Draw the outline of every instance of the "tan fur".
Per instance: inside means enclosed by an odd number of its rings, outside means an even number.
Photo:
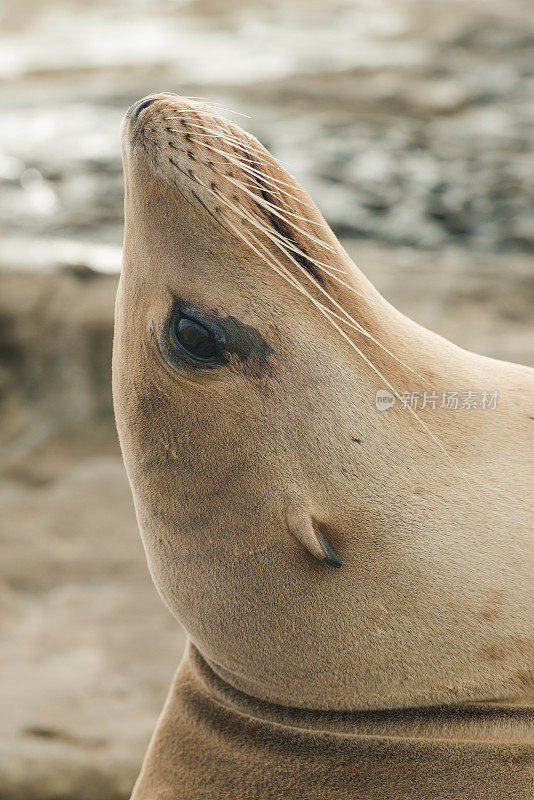
[[[205,106],[173,95],[161,95],[132,122],[127,114],[122,128],[126,191],[124,265],[117,300],[113,376],[117,424],[151,574],[163,599],[188,631],[192,642],[172,689],[135,792],[134,798],[421,798],[525,798],[534,796],[532,713],[528,710],[533,693],[534,619],[532,512],[533,370],[467,353],[402,316],[378,294],[347,256],[307,194],[256,140]],[[266,354],[234,355],[212,369],[192,369],[169,357],[164,334],[175,296],[204,313],[237,320],[265,342]],[[375,410],[375,392],[386,385],[397,391],[499,391],[498,410],[421,411],[422,424],[398,404],[384,414]],[[296,250],[325,267],[312,280],[294,258]],[[289,247],[277,249],[272,207],[279,210]],[[325,540],[344,562],[339,570],[323,562]],[[346,325],[348,317],[374,338]]]

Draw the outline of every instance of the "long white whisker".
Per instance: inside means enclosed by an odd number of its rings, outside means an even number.
[[[449,461],[467,482],[470,487],[475,490],[464,471],[459,467],[441,442],[432,432],[415,411],[408,405],[409,411],[444,454]],[[402,398],[392,385],[352,341],[333,319],[329,319],[331,323],[343,337],[356,351],[380,378],[402,404]]]
[[[224,196],[219,193],[215,192],[209,187],[201,181],[200,182],[203,187],[217,198],[221,200],[236,213],[239,211],[242,217],[246,219],[275,243],[284,252],[303,274],[314,283],[317,287],[329,300],[335,304],[335,301],[330,296],[304,267],[297,262],[285,249],[286,239],[281,240],[277,239],[267,227],[258,218],[251,214],[240,204],[237,207],[228,201]],[[343,309],[339,307],[342,312],[346,314]]]
[[[383,351],[400,364],[415,375],[422,378],[419,374],[391,352],[372,336],[343,309],[325,289],[287,252],[288,243],[286,239],[281,240],[274,237],[272,233],[252,214],[250,214],[240,205],[241,216],[243,216],[276,244],[276,245],[309,280],[311,280],[318,290],[347,317],[349,326],[350,325],[376,343]],[[235,213],[236,207],[229,202],[224,196],[214,191],[198,178],[195,178],[196,182],[203,186],[216,197],[223,200]],[[364,299],[369,299],[362,295],[354,289],[357,294]],[[298,253],[302,254],[297,248]],[[374,304],[372,300],[368,301]]]
[[[281,188],[282,186],[291,188],[304,194],[306,194],[304,189],[295,187],[288,183],[280,180],[271,175],[267,175],[256,169],[252,165],[249,160],[243,165],[239,165],[243,170],[262,182],[273,191],[280,192],[290,197],[300,204],[313,210],[318,209],[315,205],[306,202],[302,199]],[[253,163],[257,163],[255,160]]]
[[[287,250],[288,243],[286,239],[283,239],[266,227],[264,223],[240,204],[239,203],[237,208],[221,195],[212,190],[204,184],[202,184],[218,198],[224,199],[227,205],[235,212],[239,211],[243,217],[270,239],[291,261],[316,287],[321,293],[347,317],[350,322],[357,324],[355,320],[344,310],[304,267],[295,260]],[[297,252],[307,258],[298,249]],[[359,295],[367,300],[363,295]],[[358,295],[359,293],[354,290]]]
[[[287,187],[299,192],[306,194],[306,191],[302,188],[281,180],[271,175],[267,176],[254,168],[249,160],[245,158],[246,164],[245,169],[253,174],[257,177],[269,183],[279,184]],[[305,203],[297,198],[298,202],[311,208],[315,208],[315,206]],[[200,128],[209,134],[210,129],[207,129],[203,126],[193,126]],[[243,143],[236,140],[244,149],[248,148],[243,147]],[[262,162],[270,166],[275,166],[268,162]],[[264,155],[263,152],[260,154]]]
[[[300,198],[280,188],[277,184],[283,185],[305,193],[305,189],[299,189],[286,182],[280,181],[272,176],[268,176],[254,169],[250,163],[245,159],[238,161],[232,159],[236,158],[235,153],[227,153],[228,160],[236,166],[240,167],[243,171],[248,173],[259,179],[270,188],[277,192],[281,192],[302,205],[316,211],[316,206],[305,202]],[[206,138],[214,137],[219,138],[232,144],[234,143],[226,137],[225,133],[221,132],[217,132],[200,125],[190,125],[199,129],[204,133],[196,133],[195,136],[202,136]],[[248,144],[236,139],[234,144],[238,144],[244,151],[251,149]],[[175,132],[180,133],[180,129],[171,129]],[[261,162],[268,166],[272,166],[267,162]],[[255,152],[261,152],[257,150]]]
[[[219,129],[215,131],[208,129],[204,126],[193,123],[190,127],[195,127],[204,132],[201,134],[208,137],[212,135],[218,138],[222,138],[230,144],[240,147],[245,152],[251,152],[256,153],[264,159],[265,159],[268,154],[253,145],[249,142],[232,135],[231,133],[224,129]],[[266,163],[272,166],[267,160]],[[196,135],[202,135],[197,133]]]
[[[250,180],[256,180],[256,182],[252,184],[246,183],[244,185],[254,189],[261,193],[264,189],[271,193],[275,191],[285,197],[278,196],[277,199],[284,204],[286,208],[290,209],[291,207],[285,198],[288,197],[301,205],[307,206],[309,209],[315,210],[313,206],[304,202],[278,187],[269,185],[268,181],[262,181],[263,185],[258,182],[254,175],[250,173],[240,165],[229,159],[230,163],[242,169]],[[223,177],[228,178],[227,174],[216,168],[211,167]]]
[[[344,270],[339,269],[318,260],[304,253],[292,242],[281,235],[275,233],[282,242],[294,252],[304,257],[309,261],[332,277],[336,277],[330,273],[334,272],[349,276],[351,274]],[[376,304],[374,301],[357,291],[355,288],[344,282],[340,281],[345,287],[364,299],[368,302],[374,305]],[[214,170],[224,178],[229,178],[226,174],[213,167]],[[258,188],[254,185],[247,184],[253,188]]]
[[[350,291],[356,294],[366,300],[373,305],[376,305],[375,301],[374,301],[362,294],[349,284],[339,278],[331,272],[329,267],[325,268],[323,267],[324,271],[328,273],[331,278],[343,286]],[[348,272],[344,274],[349,274]]]
[[[382,350],[407,369],[422,380],[426,380],[417,372],[408,366],[375,338],[362,326],[358,323],[353,324],[331,310],[324,306],[325,310],[331,315],[335,317],[344,324],[356,330],[379,346]]]
[[[245,235],[231,223],[231,222],[225,214],[221,215],[227,224],[233,229],[237,236],[249,246],[264,261],[276,272],[280,275],[295,288],[313,302],[315,302],[312,296],[291,274],[283,264],[276,259],[264,244],[253,234],[249,230],[249,234],[261,249],[268,254],[269,258],[273,260],[277,266],[276,267],[248,241]]]
[[[334,248],[300,228],[291,221],[284,217],[276,207],[259,197],[248,189],[244,188],[243,190],[253,198],[256,202],[269,210],[287,224],[291,226],[297,231],[308,238],[312,241],[333,253],[335,253]],[[224,155],[224,152],[207,144],[194,139],[191,139],[202,146]],[[235,181],[228,176],[226,176],[229,181],[233,182]],[[238,181],[235,185],[239,185]]]
[[[405,368],[423,380],[422,376],[417,373],[400,359],[392,353],[374,337],[370,334],[346,312],[343,308],[318,282],[303,266],[296,261],[287,250],[288,244],[287,240],[281,240],[273,235],[260,220],[250,213],[239,203],[238,208],[242,216],[250,222],[269,238],[315,286],[327,299],[331,303],[347,318],[348,324],[371,340],[386,353]],[[196,176],[195,181],[201,185],[216,197],[224,201],[235,213],[237,208],[227,200],[224,196],[219,193],[215,192]],[[315,300],[313,304],[318,304]]]
[[[286,247],[286,241],[275,238],[271,232],[252,214],[251,214],[239,204],[239,209],[242,216],[250,222],[275,243],[275,244],[292,262],[336,308],[344,314],[347,319],[349,324],[368,338],[372,340],[375,344],[405,368],[421,379],[424,380],[421,376],[385,347],[349,315],[316,280],[312,275],[287,252]],[[227,205],[235,211],[235,206],[226,201]],[[214,192],[210,189],[216,197],[222,197]]]
[[[351,273],[332,267],[325,263],[315,259],[309,255],[304,253],[295,245],[287,239],[279,234],[274,235],[278,235],[279,239],[294,252],[304,257],[350,291],[354,293],[373,305],[377,305],[374,301],[364,295],[349,284],[339,278],[333,273],[337,272],[348,276]],[[219,173],[224,177],[230,179],[223,173]]]
[[[372,305],[376,305],[375,301],[367,297],[352,286],[336,277],[330,270],[329,265],[315,259],[303,252],[295,245],[287,239],[279,234],[268,229],[258,218],[253,215],[249,215],[248,211],[240,204],[239,207],[242,212],[246,214],[248,220],[258,228],[282,250],[289,249],[306,259],[350,290]],[[318,289],[325,294],[328,299],[333,303],[353,322],[356,322],[347,313],[323,288],[298,262],[291,258],[293,262],[309,278],[313,279],[316,284]],[[343,272],[344,275],[348,275],[348,272]],[[341,273],[342,270],[335,270]]]
[[[261,227],[262,232],[272,240],[275,244],[292,262],[315,286],[347,319],[349,324],[364,335],[371,340],[387,354],[402,366],[423,381],[423,377],[390,351],[350,316],[345,310],[316,280],[313,276],[288,253],[284,244],[279,240],[277,241],[270,232],[263,227]],[[240,205],[240,210],[246,214],[246,210]],[[247,213],[247,219],[252,222],[251,218]]]
[[[312,281],[321,292],[332,302],[337,305],[333,299],[307,271],[287,253],[281,242],[277,240],[265,225],[258,218],[251,214],[239,204],[238,208],[234,205],[223,195],[213,190],[196,176],[195,180],[218,199],[223,201],[234,213],[240,212],[240,216],[248,221],[269,238],[284,252],[303,274]],[[339,307],[342,312],[346,314],[349,319],[353,321],[347,313],[340,307]]]
[[[329,229],[329,226],[325,223],[317,222],[301,216],[293,212],[286,211],[287,214],[301,221],[314,225]],[[227,180],[240,188],[244,185],[237,179],[227,175],[225,175]],[[273,211],[277,210],[276,206],[263,198],[260,199],[264,202],[260,203]],[[258,196],[252,195],[258,202],[259,200]],[[290,224],[290,221],[284,220]],[[193,139],[192,141],[197,141]]]
[[[178,116],[171,116],[165,113],[162,117],[166,120],[170,120],[183,121],[194,120],[198,121],[199,119],[206,118],[212,119],[216,121],[229,123],[230,121],[218,114],[199,111],[192,109],[184,109],[184,112],[187,112],[188,116],[186,114]],[[176,113],[181,109],[175,109],[171,110]]]
[[[319,261],[305,253],[293,242],[275,231],[270,231],[271,235],[277,238],[279,242],[296,254],[304,258],[332,277],[331,271],[350,276],[349,272],[335,268],[323,262]],[[365,296],[349,285],[347,284],[343,284],[348,288],[353,290],[360,297],[375,306],[376,302]]]
[[[384,350],[396,360],[412,372],[415,372],[383,347],[354,320],[349,315],[291,255],[287,248],[287,241],[285,246],[272,235],[261,222],[253,214],[249,215],[247,211],[238,203],[238,209],[222,195],[214,191],[195,176],[191,176],[196,183],[202,186],[219,200],[223,202],[235,213],[243,219],[248,221],[271,239],[275,244],[306,276],[349,321],[347,321],[315,299],[291,274],[287,268],[276,259],[268,248],[250,231],[248,233],[257,243],[259,247],[268,254],[269,258],[262,254],[230,220],[227,215],[221,214],[222,218],[238,237],[278,274],[310,300],[313,304],[380,379],[402,404],[402,398],[395,388],[336,322],[335,317],[343,324],[347,324],[372,339]],[[408,410],[442,452],[447,459],[462,476],[474,493],[474,488],[464,471],[459,467],[438,438],[432,432],[416,412],[408,405]]]
[[[190,127],[194,127],[204,131],[204,133],[194,132],[193,136],[201,136],[209,140],[215,138],[219,139],[233,147],[239,146],[244,153],[248,150],[248,146],[242,142],[233,142],[229,140],[224,131],[216,131],[210,130],[207,134],[205,127],[193,123],[188,126]],[[250,163],[246,157],[247,156],[240,156],[235,152],[223,151],[228,157],[228,159],[233,158],[238,159],[246,164]],[[258,158],[257,161],[263,165],[267,166],[271,166],[269,163]],[[178,133],[182,133],[181,129],[172,128],[171,131]],[[242,163],[236,163],[236,166],[242,166]],[[200,143],[205,146],[204,142]]]
[[[246,244],[276,272],[283,277],[309,299],[328,320],[348,343],[402,403],[402,398],[394,387],[379,370],[336,323],[331,317],[331,313],[298,283],[290,276],[284,274],[287,270],[278,260],[274,259],[278,266],[279,270],[249,242],[246,238],[231,222],[226,216],[222,215],[228,225],[232,228],[242,241]],[[467,481],[471,485],[467,477],[447,451],[441,442],[430,430],[416,412],[412,408],[408,407],[412,414],[454,467]],[[249,232],[258,245],[267,251],[270,257],[274,257],[254,235]]]
[[[316,211],[316,206],[307,203],[271,182],[268,177],[254,170],[247,168],[246,164],[238,163],[229,155],[228,161],[241,169],[252,178],[255,178],[263,184],[263,187],[258,183],[254,184],[255,187],[266,188],[273,192],[280,193],[290,198],[299,204]]]
[[[303,253],[301,249],[295,244],[276,232],[272,234],[277,237],[280,242],[294,253],[302,257],[332,277],[331,271],[350,276],[349,272],[336,268],[332,267],[317,260],[308,255]],[[354,292],[364,299],[375,306],[375,302],[354,289]]]
[[[218,149],[212,145],[203,142],[199,142],[200,145],[204,147],[222,155],[228,158],[231,156],[239,162],[243,162],[246,164],[250,164],[250,161],[246,157],[237,155],[235,152],[231,154],[226,151]],[[267,161],[259,159],[256,160],[264,166],[274,167],[274,165]],[[246,151],[246,149],[242,144],[242,149]],[[277,169],[281,169],[280,167],[276,167]]]
[[[183,98],[187,100],[198,101],[204,101],[211,107],[218,108],[225,111],[236,114],[243,117],[250,119],[251,115],[246,114],[242,112],[232,109],[227,108],[217,103],[212,101],[208,98],[205,97],[189,96]]]
[[[266,162],[272,167],[274,167],[280,170],[279,163],[286,163],[280,159],[276,160],[272,155],[258,140],[254,139],[256,144],[260,144],[261,149],[257,147],[251,142],[252,136],[241,129],[242,136],[250,137],[244,140],[226,127],[224,128],[220,127],[216,129],[224,134],[230,142],[237,145],[247,152],[252,152],[257,154],[263,158],[269,157],[273,162]],[[219,120],[228,121],[219,116]],[[203,130],[209,133],[209,129],[203,128]],[[300,191],[305,191],[301,189]]]

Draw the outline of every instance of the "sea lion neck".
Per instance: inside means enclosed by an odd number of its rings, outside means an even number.
[[[167,788],[187,787],[187,798],[205,799],[207,784],[213,797],[273,800],[286,797],[310,800],[324,800],[325,796],[342,800],[360,796],[370,800],[427,800],[435,798],[500,800],[504,797],[530,800],[533,770],[532,729],[534,721],[532,709],[494,704],[448,708],[412,709],[378,712],[311,712],[267,704],[235,691],[214,674],[191,644],[176,675],[131,800],[146,800],[163,797]]]

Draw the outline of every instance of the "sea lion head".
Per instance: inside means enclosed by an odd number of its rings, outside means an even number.
[[[501,538],[478,549],[466,533],[478,506],[469,492],[460,508],[449,501],[461,478],[446,460],[436,474],[437,446],[405,413],[378,414],[375,394],[404,372],[407,324],[357,271],[306,192],[257,140],[207,106],[169,93],[147,97],[128,110],[122,128],[125,193],[124,264],[117,298],[113,372],[114,398],[119,435],[152,577],[165,602],[185,627],[202,656],[232,685],[266,700],[304,707],[347,709],[429,703],[510,694],[509,665],[473,655],[494,644],[510,603],[498,563]],[[499,631],[481,611],[490,596],[498,607]],[[418,356],[428,347],[423,338],[411,350]],[[448,516],[448,530],[435,529]]]

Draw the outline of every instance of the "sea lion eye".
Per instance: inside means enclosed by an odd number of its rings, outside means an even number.
[[[208,360],[213,359],[217,352],[217,344],[212,334],[203,326],[194,320],[184,317],[179,317],[174,319],[171,327],[171,333],[174,344],[182,348],[197,359]]]

